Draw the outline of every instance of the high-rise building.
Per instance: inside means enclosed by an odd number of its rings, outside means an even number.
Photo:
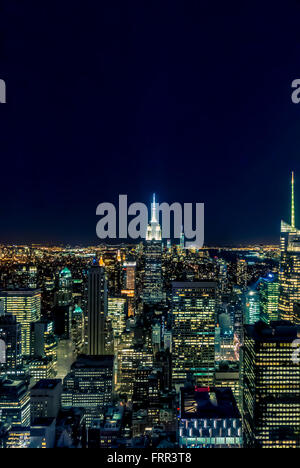
[[[235,362],[229,362],[231,361],[225,362],[225,361],[218,364],[215,371],[214,386],[218,388],[231,388],[232,391],[239,409],[241,408],[241,391],[240,378],[239,363]]]
[[[135,316],[135,300],[136,278],[136,262],[130,261],[132,262],[125,262],[123,265],[123,288],[121,293],[127,296],[128,317]]]
[[[58,340],[54,333],[54,324],[52,321],[42,320],[41,321],[35,322],[31,325],[31,355],[37,357],[52,357],[55,364],[57,359]]]
[[[155,200],[155,196],[154,194],[151,212],[151,221],[147,228],[145,252],[145,273],[144,278],[143,299],[146,304],[155,304],[161,302],[163,297],[162,292],[162,252],[161,229],[158,218],[158,208]]]
[[[281,258],[279,276],[279,303],[278,307],[279,311],[279,317],[284,320],[289,320],[296,324],[300,324],[300,317],[295,307],[295,303],[300,302],[300,230],[296,229],[295,224],[294,186],[294,173],[292,173],[292,197],[291,220],[291,224],[290,225],[282,221],[281,224]]]
[[[21,324],[16,321],[16,317],[11,315],[0,316],[0,339],[3,343],[3,347],[2,350],[3,354],[0,359],[0,375],[6,375],[13,379],[17,379],[19,375],[23,373],[22,364],[23,366],[22,345],[22,341]]]
[[[85,408],[86,414],[86,425],[90,426],[94,418],[99,418],[106,405],[109,405],[112,401],[114,365],[114,356],[107,355],[103,356],[88,356],[82,355],[77,358],[76,362],[72,365],[70,373],[64,378],[62,397],[62,407],[67,409],[74,408]]]
[[[135,290],[136,269],[136,262],[124,262],[123,266],[124,280],[124,288],[127,290]]]
[[[183,225],[181,229],[180,240],[180,248],[183,249],[184,249],[185,245],[185,236],[183,228]]]
[[[27,384],[23,381],[19,380],[11,380],[3,378],[4,379],[0,379],[0,423],[8,423],[14,426],[20,426],[25,427],[30,425],[30,395]]]
[[[99,266],[98,262],[95,259],[93,266],[89,269],[88,276],[88,353],[90,356],[105,355],[105,322],[107,315],[108,300],[107,291],[107,280],[105,268]]]
[[[126,327],[127,309],[127,301],[125,297],[108,297],[108,314],[107,318],[111,323],[112,325],[114,340],[116,344]]]
[[[201,385],[212,385],[214,373],[215,349],[216,293],[217,285],[215,282],[199,282],[191,283],[187,282],[177,283],[172,283],[172,321],[173,325],[172,329],[173,377],[174,384],[181,384],[185,382],[189,374],[194,374],[197,383]]]
[[[31,401],[31,419],[32,423],[36,418],[56,418],[60,409],[61,398],[62,388],[62,383],[60,379],[42,379],[35,384],[31,389],[30,393]]]
[[[260,285],[259,293],[260,301],[260,315],[262,320],[267,323],[278,320],[278,307],[279,285],[278,278],[274,274],[270,273],[265,277],[260,279]]]
[[[244,316],[245,314],[244,323],[247,324],[253,324],[258,321],[260,320],[260,299],[259,292],[255,290],[249,290],[251,291],[247,291],[244,295]]]
[[[39,320],[41,313],[41,290],[7,290],[5,291],[0,291],[0,302],[2,299],[5,313],[16,317],[17,322],[21,324],[22,330],[22,355],[30,355],[31,329],[31,324]]]
[[[242,259],[237,259],[236,270],[236,280],[237,284],[243,288],[247,287],[247,264],[246,260]]]
[[[74,345],[76,354],[80,354],[83,352],[84,344],[85,326],[84,315],[82,309],[77,305],[76,305],[72,312],[71,319],[71,335],[72,341]]]
[[[293,361],[293,344],[297,337],[297,327],[289,322],[279,321],[268,325],[263,322],[258,322],[254,325],[245,325],[245,338],[243,354],[243,400],[244,422],[244,440],[247,447],[254,448],[300,448],[300,363]]]
[[[72,298],[73,284],[72,275],[69,269],[65,267],[64,269],[59,272],[58,283],[58,290],[56,294],[56,299],[58,307],[59,306],[70,306],[72,302]]]

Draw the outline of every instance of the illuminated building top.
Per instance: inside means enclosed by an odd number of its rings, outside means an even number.
[[[153,196],[153,201],[151,205],[151,219],[150,223],[147,228],[146,240],[149,241],[153,240],[160,241],[162,238],[161,227],[159,223],[158,216],[158,205],[156,202],[155,197],[155,193]]]

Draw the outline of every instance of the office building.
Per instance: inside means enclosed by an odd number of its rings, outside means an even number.
[[[177,384],[183,384],[187,379],[188,374],[193,374],[198,384],[205,385],[210,385],[213,383],[215,352],[216,293],[217,285],[215,282],[174,282],[172,285],[172,337],[173,341],[172,345],[173,361],[173,383]]]
[[[292,173],[292,197],[291,220],[291,224],[288,224],[283,221],[281,223],[281,237],[280,241],[281,249],[281,258],[279,274],[279,302],[278,306],[279,312],[279,317],[283,320],[288,320],[295,324],[300,324],[300,317],[295,306],[296,303],[300,302],[300,231],[296,228],[295,221],[294,188],[294,173]]]
[[[108,301],[107,292],[107,280],[105,268],[100,266],[95,259],[93,266],[89,269],[88,276],[88,355],[92,356],[103,355],[105,354],[105,323],[107,316]]]
[[[106,356],[91,356],[81,355],[71,367],[71,371],[65,378],[63,383],[62,402],[62,408],[68,409],[75,408],[84,408],[86,413],[86,423],[89,427],[94,418],[99,418],[103,412],[105,406],[111,404],[113,391],[114,356],[104,355]]]
[[[30,393],[31,405],[31,422],[35,421],[35,419],[40,418],[57,418],[61,403],[62,383],[60,379],[42,379],[35,384],[31,389]]]
[[[25,427],[30,425],[30,393],[27,385],[24,381],[12,380],[2,378],[0,381],[0,422],[5,423],[9,423],[13,426],[18,426]]]
[[[247,276],[247,264],[246,260],[242,259],[237,259],[236,270],[236,281],[238,285],[242,288],[246,288],[247,286],[248,279]]]
[[[244,323],[247,324],[253,324],[260,320],[260,296],[258,291],[254,290],[249,290],[251,291],[247,291],[244,295]]]
[[[278,305],[279,289],[279,285],[278,278],[274,274],[270,273],[268,275],[260,280],[259,296],[260,304],[260,312],[261,320],[268,324],[273,321],[278,321]]]
[[[40,320],[41,308],[41,290],[7,290],[5,291],[0,291],[0,301],[3,301],[3,305],[5,314],[12,315],[16,317],[17,322],[21,324],[22,340],[22,352],[23,356],[30,355],[31,335],[31,324]]]
[[[16,317],[12,315],[0,316],[0,340],[2,344],[0,360],[0,375],[6,375],[13,379],[17,379],[23,372],[22,339],[21,324],[17,322]]]
[[[300,448],[300,363],[293,360],[294,349],[293,344],[297,338],[297,327],[289,322],[279,321],[268,325],[263,322],[245,326],[245,340],[243,354],[243,400],[244,422],[244,434],[246,447],[255,448]]]

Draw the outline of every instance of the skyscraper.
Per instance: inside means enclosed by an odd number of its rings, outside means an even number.
[[[173,341],[172,345],[173,359],[173,380],[174,384],[183,384],[187,379],[189,374],[193,374],[198,385],[210,385],[213,383],[214,371],[215,347],[215,330],[216,296],[217,284],[214,282],[188,282],[176,283],[172,283],[172,337]]]
[[[105,322],[107,314],[108,299],[107,296],[107,279],[105,269],[99,266],[98,262],[95,259],[93,266],[89,269],[88,276],[88,354],[92,356],[105,354]]]
[[[260,320],[260,299],[258,291],[252,290],[249,291],[246,291],[248,292],[244,294],[244,312],[245,316],[244,323],[247,324],[253,324],[258,321]]]
[[[278,320],[278,301],[279,287],[278,278],[274,274],[270,273],[268,275],[260,280],[260,288],[259,292],[260,302],[260,315],[262,320],[267,323]]]
[[[0,381],[0,423],[8,423],[14,426],[18,426],[25,427],[30,425],[30,393],[28,389],[28,385],[23,381],[19,380],[10,380],[3,377]]]
[[[62,408],[85,408],[86,425],[90,426],[94,417],[99,418],[105,406],[111,403],[112,399],[113,387],[114,361],[114,356],[109,355],[101,356],[88,356],[82,355],[77,358],[76,362],[72,365],[70,373],[65,377],[64,382],[62,396]]]
[[[236,280],[238,285],[244,288],[247,286],[247,262],[243,259],[237,259],[236,272]]]
[[[0,316],[0,340],[2,340],[4,344],[4,355],[0,361],[0,375],[7,375],[13,378],[17,378],[18,374],[23,372],[22,371],[23,358],[22,353],[22,341],[21,324],[16,322],[16,317],[11,315],[7,315],[3,316]]]
[[[155,196],[154,194],[151,212],[151,221],[147,228],[145,254],[145,270],[144,283],[143,298],[145,303],[150,304],[160,303],[162,299],[162,254],[161,229],[158,218],[158,208],[155,200]]]
[[[243,380],[244,435],[246,447],[255,448],[300,448],[300,364],[293,361],[293,343],[297,338],[297,327],[290,322],[273,322],[269,325],[259,321],[254,325],[245,325],[245,339],[243,357]]]
[[[21,289],[19,290],[12,290],[0,291],[0,302],[2,299],[5,314],[10,314],[16,317],[17,322],[21,324],[22,330],[22,355],[30,355],[30,350],[31,324],[39,320],[41,312],[41,294],[40,290],[25,290]]]
[[[279,315],[281,319],[290,321],[296,324],[300,324],[300,318],[294,303],[300,302],[300,230],[296,229],[295,224],[294,184],[294,173],[292,173],[291,220],[291,224],[290,225],[282,221],[281,224],[281,259],[279,275]]]

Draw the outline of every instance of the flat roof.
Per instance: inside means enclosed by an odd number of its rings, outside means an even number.
[[[181,419],[240,419],[241,417],[235,398],[231,389],[229,388],[207,387],[196,387],[189,388],[181,388]]]
[[[58,384],[62,383],[61,379],[42,379],[36,383],[32,388],[31,390],[52,389],[55,388]]]

